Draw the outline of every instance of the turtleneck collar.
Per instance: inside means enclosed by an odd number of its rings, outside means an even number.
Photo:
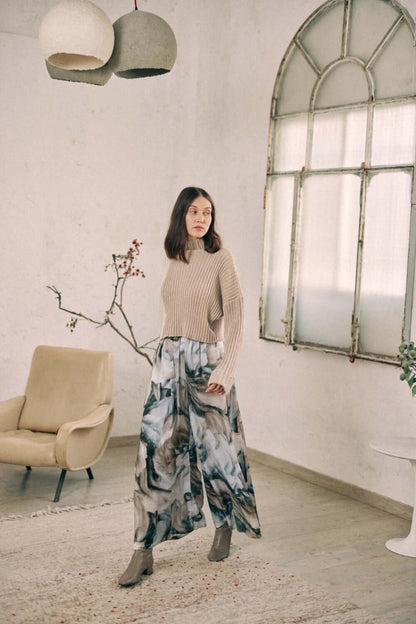
[[[186,244],[186,250],[204,250],[205,246],[203,238],[199,238],[201,239],[192,239],[187,241]]]

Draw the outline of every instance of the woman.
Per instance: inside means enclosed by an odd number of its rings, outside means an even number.
[[[153,570],[152,548],[166,539],[177,539],[206,524],[203,512],[203,480],[215,528],[214,540],[208,556],[209,561],[220,561],[229,555],[232,529],[247,533],[250,537],[261,537],[253,488],[247,462],[244,436],[233,381],[233,376],[243,331],[243,298],[231,253],[222,247],[221,240],[215,229],[215,206],[208,193],[201,188],[189,187],[182,190],[175,203],[165,241],[165,250],[170,262],[167,274],[162,286],[162,297],[165,309],[165,320],[153,368],[150,393],[145,404],[136,465],[134,553],[128,567],[119,580],[121,586],[130,586],[139,582],[143,574],[151,574]],[[198,465],[198,458],[202,469],[202,477]]]

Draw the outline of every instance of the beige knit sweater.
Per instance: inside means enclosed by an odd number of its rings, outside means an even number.
[[[232,386],[237,357],[241,345],[243,333],[243,298],[237,273],[231,253],[223,248],[213,254],[205,251],[202,238],[187,242],[187,256],[189,264],[171,259],[167,273],[162,285],[162,295],[165,311],[165,318],[161,338],[179,336],[206,343],[211,343],[224,340],[224,356],[211,375],[209,383],[221,384],[228,393]]]

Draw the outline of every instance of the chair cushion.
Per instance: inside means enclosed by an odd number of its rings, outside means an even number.
[[[113,372],[112,352],[77,349],[61,347],[39,346],[34,351],[31,367],[26,389],[26,400],[19,423],[19,429],[29,429],[33,431],[56,433],[63,423],[77,420],[86,416],[101,404],[111,403]]]
[[[0,462],[20,465],[41,466],[57,466],[55,451],[56,434],[34,432],[23,429],[4,432],[0,432]]]

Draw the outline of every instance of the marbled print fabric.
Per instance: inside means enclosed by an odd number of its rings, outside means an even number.
[[[159,344],[152,373],[151,388],[144,409],[135,473],[135,548],[150,548],[165,540],[179,538],[206,524],[202,509],[204,497],[202,481],[204,481],[207,498],[215,526],[219,527],[226,523],[233,528],[255,538],[260,537],[260,528],[251,478],[246,456],[245,440],[234,385],[227,397],[206,393],[209,377],[223,354],[223,342],[208,344],[182,338],[166,338]]]

